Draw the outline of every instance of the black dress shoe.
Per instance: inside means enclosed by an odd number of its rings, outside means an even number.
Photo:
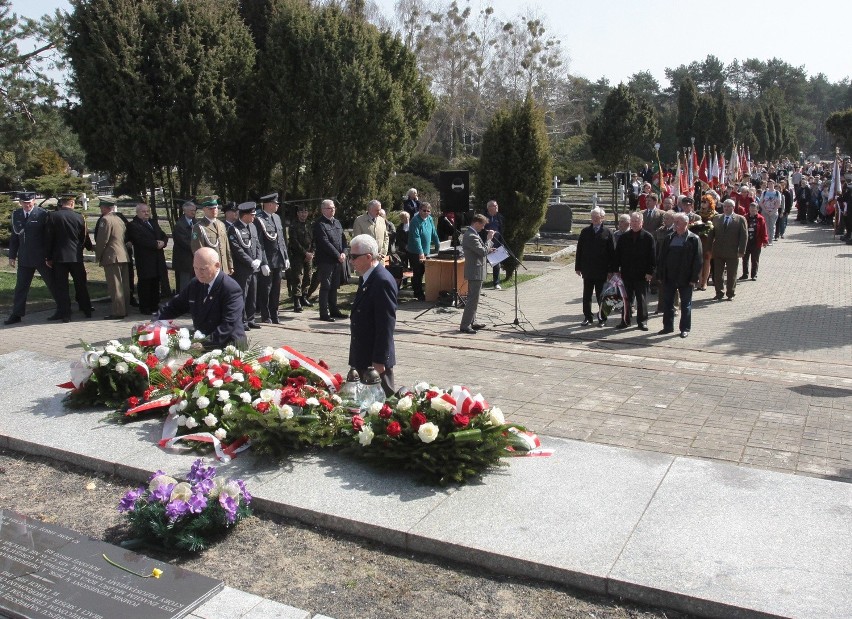
[[[110,315],[108,315],[103,318],[105,320],[120,320],[125,318],[127,316]]]
[[[475,330],[478,330],[485,329],[487,325],[480,323],[474,323],[470,326]]]
[[[5,320],[3,324],[5,325],[9,325],[21,322],[21,317],[16,315],[11,315],[10,317]]]
[[[260,329],[261,327],[257,323],[253,321],[249,321],[246,326],[250,329]]]
[[[64,317],[57,313],[55,313],[53,314],[46,319],[49,321],[57,321],[62,319]]]
[[[597,325],[599,328],[604,326],[606,324],[606,320],[605,319],[601,319],[600,321],[599,319]]]
[[[471,327],[466,327],[458,329],[461,333],[470,334],[475,334],[478,332]]]
[[[623,321],[614,327],[617,329],[624,329],[628,327],[629,325]]]
[[[335,318],[334,318],[330,316],[321,316],[319,319],[322,321],[334,323],[332,322],[335,322]]]
[[[581,326],[590,326],[593,324],[591,319],[585,319],[581,324]]]
[[[715,300],[722,300],[724,297],[724,295],[720,293],[721,294],[717,294],[712,298]]]
[[[304,306],[308,307],[312,307],[314,303],[310,301],[308,297],[301,297],[301,304]]]
[[[749,276],[746,274],[744,274],[737,279],[740,281],[744,281],[749,279]]]
[[[349,316],[341,312],[333,312],[329,314],[331,315],[330,316],[337,319],[345,319]]]
[[[642,331],[647,331],[649,330],[646,324],[644,323],[638,323],[638,329]]]
[[[681,330],[680,337],[684,339],[688,337],[689,333],[688,329],[684,331],[682,331]]]
[[[263,319],[261,322],[264,324],[273,324],[273,322],[271,319],[267,318],[268,319]]]
[[[294,305],[294,312],[299,313],[303,312],[303,309],[301,305]]]
[[[658,332],[658,335],[662,335],[669,334],[674,332],[674,329],[663,329]]]
[[[416,295],[417,300],[423,302],[421,301],[425,301],[425,295],[423,294],[419,295]]]

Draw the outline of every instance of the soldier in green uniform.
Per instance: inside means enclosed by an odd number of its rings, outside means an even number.
[[[218,197],[214,195],[202,198],[199,202],[203,210],[203,217],[199,219],[193,227],[190,246],[194,254],[200,247],[209,247],[215,250],[219,255],[221,267],[229,276],[235,271],[225,225],[217,218],[219,205]]]
[[[291,224],[289,232],[289,254],[291,265],[290,273],[292,286],[295,312],[301,312],[303,305],[309,307],[313,305],[309,298],[310,294],[308,289],[311,283],[312,265],[314,250],[313,226],[308,221],[308,205],[300,205],[297,210],[297,219]]]

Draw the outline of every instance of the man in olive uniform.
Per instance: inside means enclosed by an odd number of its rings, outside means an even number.
[[[254,222],[270,273],[266,276],[262,271],[258,278],[258,303],[262,322],[279,324],[278,312],[280,301],[282,273],[291,267],[284,235],[284,230],[281,219],[276,212],[279,208],[278,193],[272,193],[260,198],[262,210],[258,212]]]
[[[13,211],[11,221],[12,232],[9,244],[9,266],[13,268],[17,267],[17,276],[12,311],[8,319],[4,321],[5,325],[18,323],[25,314],[26,301],[35,272],[38,272],[51,294],[55,298],[53,286],[54,273],[45,263],[47,246],[46,231],[48,212],[40,207],[35,206],[35,193],[21,193],[18,197],[21,208]]]
[[[255,218],[256,202],[245,202],[238,205],[239,218],[227,234],[234,263],[234,270],[233,277],[243,290],[244,298],[244,329],[257,329],[261,327],[255,322],[257,291],[257,279],[256,274],[259,272],[268,277],[270,272],[261,243],[258,237],[257,230],[253,223]]]
[[[126,317],[128,310],[128,300],[130,295],[129,280],[128,252],[126,245],[126,227],[124,221],[119,217],[115,205],[111,205],[101,202],[102,216],[97,224],[95,236],[96,240],[95,252],[97,261],[104,269],[107,286],[112,302],[112,314],[105,317],[105,319],[120,319]]]
[[[193,253],[202,247],[209,247],[215,250],[219,255],[221,267],[227,274],[232,274],[234,270],[234,264],[229,245],[226,227],[218,218],[219,201],[217,196],[210,196],[202,199],[200,204],[204,216],[197,221],[193,228],[191,240],[191,248]]]
[[[76,300],[79,308],[87,317],[91,317],[93,309],[87,286],[87,276],[83,260],[83,249],[93,250],[93,246],[85,221],[80,213],[75,212],[75,197],[71,195],[60,197],[57,210],[49,215],[47,231],[48,241],[47,265],[53,269],[54,289],[57,305],[56,313],[47,319],[69,322],[71,314],[71,304],[68,286],[69,274],[74,282]]]
[[[308,220],[309,210],[307,205],[300,205],[297,210],[297,219],[291,225],[289,230],[290,254],[292,262],[290,272],[295,312],[302,312],[302,306],[313,306],[309,299],[309,289],[312,279],[312,265],[314,254],[314,247],[313,226]]]

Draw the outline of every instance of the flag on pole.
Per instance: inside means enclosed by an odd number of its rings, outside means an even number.
[[[735,183],[739,181],[740,168],[739,163],[740,164],[738,150],[736,144],[734,144],[729,162],[728,163],[728,175],[731,183]]]
[[[690,187],[694,186],[695,178],[696,166],[694,161],[695,157],[694,147],[692,147],[691,150],[687,151],[686,158],[687,158],[686,171],[687,180],[690,186]]]
[[[752,162],[750,153],[750,149],[747,147],[746,149],[747,155],[746,159],[745,174],[750,177],[751,177],[752,172],[752,168],[751,164]]]
[[[715,146],[714,146],[712,155],[710,159],[709,166],[708,175],[712,186],[714,186],[718,183],[719,177],[718,161],[718,157]]]
[[[704,182],[708,182],[708,173],[707,150],[705,146],[702,156],[698,171],[698,176],[700,180]]]
[[[719,173],[719,183],[724,185],[727,181],[727,176],[726,161],[722,150],[720,148],[719,155],[719,161],[718,165]]]
[[[677,188],[679,194],[685,193],[682,188],[683,183],[682,180],[682,176],[683,172],[681,164],[680,154],[678,152],[677,159],[677,165],[674,177],[672,181],[672,186]]]
[[[746,147],[742,146],[740,150],[740,171],[738,181],[743,179],[747,173],[750,177],[750,173],[747,159],[746,158]]]
[[[827,200],[830,203],[838,198],[842,191],[840,167],[839,166],[839,160],[836,156],[834,163],[831,180],[831,184],[828,195]]]

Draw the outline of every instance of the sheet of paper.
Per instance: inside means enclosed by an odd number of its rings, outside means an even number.
[[[499,246],[496,250],[492,252],[487,255],[488,262],[493,266],[500,263],[509,257],[508,250],[503,246]]]

